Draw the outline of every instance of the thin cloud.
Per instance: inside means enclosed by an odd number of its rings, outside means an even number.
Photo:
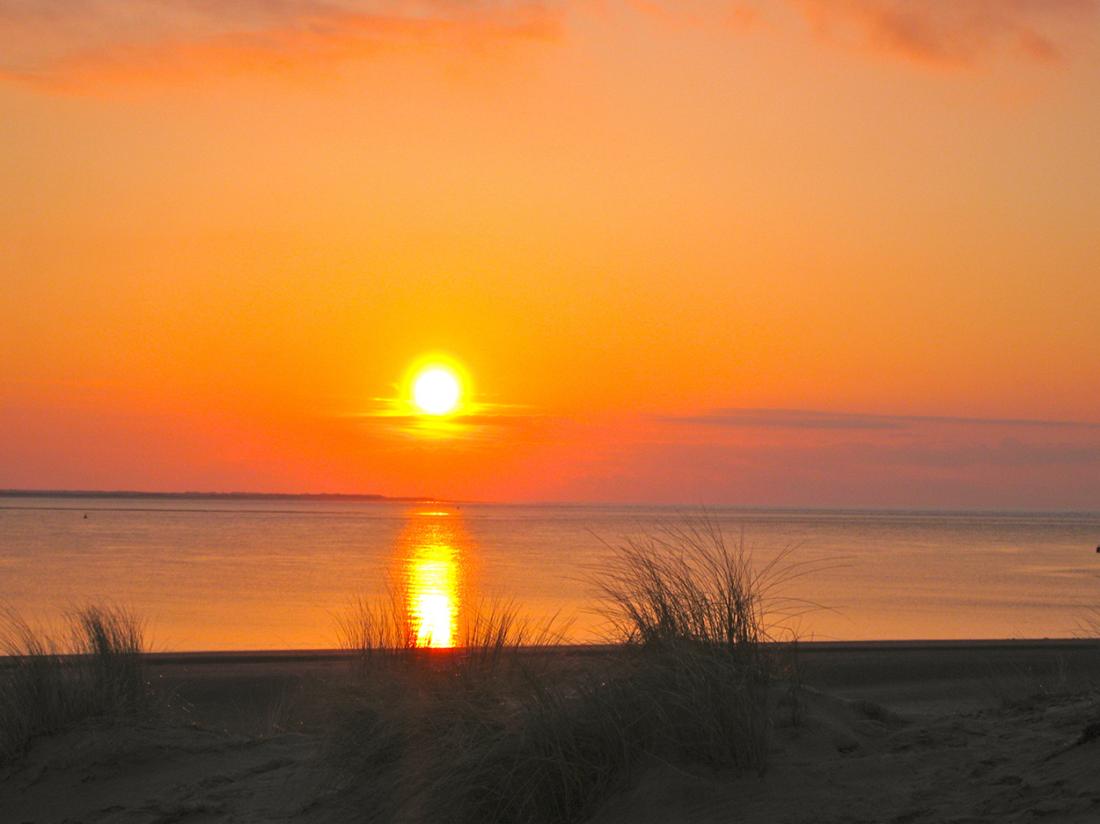
[[[919,426],[933,425],[1055,429],[1100,429],[1100,423],[1079,421],[1017,418],[979,418],[944,416],[891,415],[787,409],[746,408],[727,408],[696,415],[659,417],[660,422],[676,424],[739,428],[764,428],[810,430],[851,430],[874,431],[912,429]]]
[[[704,27],[718,26],[738,30],[754,26],[762,19],[761,10],[754,5],[751,0],[722,0],[718,3],[712,0],[623,0],[624,4],[634,11],[670,26],[677,27],[687,26]]]
[[[844,45],[862,47],[881,54],[939,68],[957,69],[974,67],[1003,51],[1040,62],[1053,63],[1065,58],[1064,43],[1077,24],[1091,22],[1097,7],[1094,0],[895,0],[792,0],[819,36]]]
[[[424,52],[463,49],[481,52],[527,42],[546,42],[563,38],[570,9],[594,7],[588,0],[222,0],[0,0],[0,79],[57,92],[91,94],[122,87],[201,81],[245,74],[292,74],[316,71],[394,51]],[[977,66],[1000,52],[1046,63],[1063,61],[1071,33],[1095,22],[1096,0],[787,0],[819,36],[833,43],[923,65],[956,69]],[[619,0],[620,5],[673,29],[688,26],[742,31],[755,27],[779,35],[777,7],[762,0],[690,0]]]
[[[479,401],[467,405],[465,409],[454,414],[437,417],[425,415],[414,410],[409,399],[382,397],[372,399],[371,403],[351,417],[378,431],[431,439],[477,440],[487,438],[503,430],[526,430],[548,421],[548,417],[527,406]]]
[[[949,431],[929,427],[908,432],[856,431],[813,433],[786,431],[765,436],[724,440],[711,431],[706,439],[669,439],[637,445],[585,463],[586,472],[574,479],[566,493],[578,499],[633,501],[674,501],[721,504],[735,501],[745,505],[858,507],[865,506],[968,508],[1094,509],[1100,469],[1100,445],[1093,425],[1089,430],[983,430],[962,427]]]
[[[147,84],[254,73],[285,73],[313,69],[370,57],[384,51],[465,48],[482,49],[518,41],[548,40],[558,36],[561,8],[530,0],[499,2],[463,2],[459,0],[380,0],[354,3],[347,0],[285,2],[182,0],[166,3],[149,0],[106,0],[96,3],[85,0],[0,0],[0,77],[58,91],[85,92],[121,84]]]
[[[459,416],[470,421],[482,423],[497,420],[523,418],[543,418],[527,405],[477,401],[468,404],[465,410]],[[374,418],[386,418],[421,417],[422,413],[417,412],[411,400],[399,397],[377,397],[372,399],[365,409],[355,414],[355,417]]]

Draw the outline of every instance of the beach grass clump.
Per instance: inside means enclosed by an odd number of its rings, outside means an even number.
[[[583,821],[612,791],[629,783],[633,773],[647,760],[761,771],[766,767],[771,722],[771,683],[777,673],[774,652],[765,646],[780,632],[775,611],[792,606],[778,600],[778,588],[792,573],[777,560],[757,572],[742,544],[728,545],[719,529],[708,522],[691,522],[610,547],[595,576],[613,642],[607,654],[591,656],[587,668],[557,677],[531,679],[510,696],[509,712],[469,728],[452,727],[453,741],[441,736],[449,770],[441,770],[428,795],[440,820],[510,822]]]
[[[743,538],[729,542],[719,524],[704,517],[660,525],[644,535],[607,547],[607,556],[593,575],[613,640],[629,646],[652,648],[689,644],[712,649],[717,648],[746,660],[758,658],[764,643],[791,638],[790,623],[806,612],[822,608],[818,605],[783,594],[790,582],[824,566],[816,561],[792,561],[793,547],[781,551],[765,564],[757,565]]]
[[[742,544],[728,545],[716,526],[693,523],[609,548],[607,557],[594,576],[614,643],[601,650],[573,656],[561,650],[531,654],[529,641],[561,638],[547,632],[532,633],[511,607],[483,611],[472,621],[463,646],[454,650],[406,650],[367,672],[369,684],[360,690],[359,722],[341,724],[343,740],[362,752],[358,775],[368,774],[379,790],[370,792],[375,821],[411,814],[439,822],[572,822],[585,820],[615,790],[626,786],[647,763],[706,765],[713,768],[763,771],[767,764],[776,683],[786,665],[769,643],[781,634],[782,614],[794,614],[793,604],[778,599],[778,587],[795,573],[779,559],[757,571]]]
[[[449,822],[569,822],[582,820],[601,800],[626,781],[642,749],[644,733],[643,707],[636,702],[637,695],[620,680],[605,682],[598,671],[591,670],[567,679],[534,680],[498,702],[504,712],[486,713],[483,706],[460,706],[442,736],[437,733],[422,795],[428,819]]]
[[[35,737],[59,732],[85,719],[133,714],[147,707],[150,697],[142,661],[144,649],[144,627],[141,621],[123,608],[90,606],[68,614],[68,632],[59,640],[32,628],[24,619],[10,611],[0,614],[0,649],[6,657],[0,660],[0,759],[18,756]]]
[[[659,532],[612,547],[606,566],[595,575],[613,637],[622,646],[631,663],[629,679],[653,726],[647,746],[663,749],[672,757],[762,769],[765,750],[760,741],[766,734],[767,659],[760,651],[765,637],[761,596],[745,554],[730,552],[720,531],[692,524],[660,528]]]
[[[792,561],[790,548],[779,552],[768,562],[758,566],[742,538],[730,543],[719,526],[707,518],[697,518],[659,526],[646,535],[609,547],[609,559],[595,576],[612,635],[632,661],[631,682],[646,694],[651,716],[662,721],[654,732],[656,744],[671,757],[762,772],[766,767],[774,687],[781,682],[786,688],[785,702],[797,709],[798,669],[793,621],[820,606],[784,594],[788,583],[821,567],[821,563]]]
[[[413,803],[423,804],[428,785],[437,782],[441,772],[438,765],[463,753],[482,749],[519,692],[538,669],[535,652],[560,641],[565,626],[553,618],[539,622],[521,614],[514,603],[487,599],[472,606],[469,617],[456,632],[454,648],[433,648],[417,645],[417,634],[405,610],[399,590],[391,587],[381,599],[356,601],[350,611],[336,620],[340,645],[356,655],[348,691],[335,702],[337,709],[331,753],[344,771],[356,779],[360,791],[372,796],[370,820],[384,820]]]
[[[355,653],[360,662],[385,658],[400,657],[417,648],[416,633],[407,616],[397,589],[390,586],[384,598],[374,600],[362,598],[357,599],[347,611],[335,617],[337,641],[341,649]]]

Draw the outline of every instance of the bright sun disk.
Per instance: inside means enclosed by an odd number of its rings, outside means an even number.
[[[432,366],[421,371],[414,380],[412,392],[414,404],[423,412],[432,415],[445,415],[452,412],[457,408],[461,394],[461,384],[456,374],[451,370],[442,366]]]

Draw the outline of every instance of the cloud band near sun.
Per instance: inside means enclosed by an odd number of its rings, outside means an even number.
[[[906,430],[918,427],[942,426],[1005,429],[1057,429],[1100,430],[1100,423],[1086,421],[1010,418],[986,418],[955,416],[899,415],[790,409],[746,408],[730,408],[713,410],[695,415],[670,416],[658,418],[662,423],[713,427],[757,429],[828,430]]]

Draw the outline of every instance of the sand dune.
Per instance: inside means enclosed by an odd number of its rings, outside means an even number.
[[[975,822],[1035,821],[1090,822],[1100,821],[1100,740],[1074,746],[1086,725],[1097,717],[1096,696],[1039,700],[1029,708],[981,710],[912,720],[868,717],[861,705],[814,697],[803,728],[781,731],[771,766],[765,776],[690,776],[662,765],[641,777],[634,788],[608,804],[594,820],[600,823],[639,822]]]
[[[800,723],[794,726],[779,707],[770,767],[764,775],[718,773],[650,761],[593,816],[599,824],[635,822],[948,822],[1100,822],[1100,737],[1094,737],[1100,716],[1100,654],[1088,644],[1029,643],[988,646],[941,645],[810,646],[804,655],[807,680]],[[323,822],[364,820],[370,804],[334,765],[326,747],[329,706],[348,669],[339,656],[163,658],[151,667],[156,682],[174,698],[156,720],[122,725],[93,724],[37,741],[24,758],[0,771],[0,822]]]

